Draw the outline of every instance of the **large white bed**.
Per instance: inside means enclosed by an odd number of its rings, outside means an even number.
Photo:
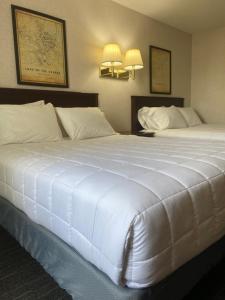
[[[115,136],[92,139],[76,142],[69,141],[0,146],[0,195],[27,214],[30,219],[48,229],[74,248],[86,259],[109,276],[114,283],[134,288],[142,288],[157,283],[225,235],[225,143],[200,141],[191,142],[181,139],[156,138],[152,139],[132,136]]]
[[[108,136],[81,140],[62,139],[60,134],[50,136],[51,140],[47,142],[46,128],[50,127],[48,118],[44,120],[42,115],[49,105],[42,107],[1,107],[0,186],[0,224],[11,233],[30,254],[39,261],[50,274],[54,277],[61,287],[66,289],[76,300],[92,299],[97,300],[122,300],[135,299],[164,300],[170,298],[176,300],[181,300],[200,278],[225,255],[224,247],[225,243],[225,142],[204,140],[159,137],[153,138],[118,135],[108,127]],[[10,89],[0,88],[1,104],[22,104],[42,99],[61,107],[79,107],[78,112],[82,111],[81,107],[86,107],[83,112],[97,111],[98,99],[97,94],[40,90]],[[91,136],[106,133],[84,122],[85,135],[91,130]],[[16,113],[9,123],[7,114],[11,117],[12,111],[25,113],[26,117],[21,119],[21,114]],[[59,110],[70,112],[74,118],[75,109]],[[103,118],[103,114],[99,112],[97,118]],[[16,119],[18,126],[11,126],[12,121],[15,125]],[[83,121],[92,120],[84,116]],[[53,112],[55,125],[57,121]],[[81,134],[81,126],[77,132]],[[33,112],[32,118],[29,111]]]

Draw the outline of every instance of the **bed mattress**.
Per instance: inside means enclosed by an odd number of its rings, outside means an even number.
[[[0,146],[0,194],[21,210],[27,214],[30,219],[48,229],[74,248],[86,259],[109,276],[114,283],[134,288],[143,288],[158,282],[225,235],[225,179],[224,175],[225,165],[225,143],[219,142],[195,141],[191,143],[187,139],[147,138],[132,136],[114,136],[77,142],[67,141],[51,143]]]
[[[202,139],[224,141],[225,143],[225,124],[201,124],[201,125],[190,127],[178,129],[168,129],[156,132],[154,136],[166,137],[170,137],[189,138],[194,138],[199,140]]]

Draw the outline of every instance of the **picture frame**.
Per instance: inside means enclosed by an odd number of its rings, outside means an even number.
[[[166,49],[161,48],[154,46],[149,46],[150,64],[150,93],[155,94],[171,94],[172,85],[171,72],[171,51]]]
[[[14,5],[11,5],[14,40],[17,80],[17,84],[54,87],[69,88],[68,77],[67,48],[66,41],[66,24],[64,20],[25,8]]]

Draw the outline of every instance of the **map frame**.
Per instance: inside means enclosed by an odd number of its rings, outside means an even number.
[[[17,80],[17,84],[28,85],[41,86],[65,88],[69,88],[68,69],[67,49],[66,30],[66,24],[65,20],[19,6],[11,5],[12,18],[14,41],[15,56]],[[51,65],[49,68],[44,66],[44,62],[40,60],[40,65],[38,65],[38,60],[35,61],[35,68],[30,63],[30,67],[26,62],[26,68],[22,57],[26,57],[26,54],[32,52],[29,48],[29,43],[25,43],[27,48],[26,50],[21,45],[21,40],[19,37],[23,29],[19,26],[18,18],[19,14],[26,14],[27,17],[31,18],[30,21],[34,21],[33,17],[41,19],[42,25],[45,24],[43,32],[41,32],[42,28],[40,27],[40,34],[44,40],[41,40],[39,36],[37,38],[42,51],[36,50],[40,58],[45,57],[45,62],[49,61],[49,56],[51,51]],[[50,20],[53,26],[55,21],[56,28],[60,29],[60,36],[57,31],[57,38],[52,37],[50,34],[51,28],[48,33],[48,21],[50,25]],[[35,42],[35,31],[32,33],[32,26],[29,26],[29,34]],[[56,52],[58,55],[54,60],[54,53],[56,57]],[[45,50],[49,45],[49,51]]]
[[[171,51],[169,50],[154,46],[149,46],[149,58],[150,80],[150,93],[155,94],[171,94],[172,92],[172,74],[171,67],[172,61],[171,56]]]

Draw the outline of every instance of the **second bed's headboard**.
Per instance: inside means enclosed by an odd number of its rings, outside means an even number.
[[[165,97],[145,96],[131,96],[131,127],[132,133],[138,132],[139,131],[143,129],[138,120],[138,110],[145,106],[150,107],[170,106],[172,105],[180,107],[184,107],[184,98]]]
[[[84,93],[68,91],[50,90],[25,89],[5,88],[0,88],[0,104],[23,104],[31,102],[34,102],[38,100],[45,100],[45,102],[51,102],[54,106],[63,107],[93,107],[98,106],[98,94],[94,93]]]

